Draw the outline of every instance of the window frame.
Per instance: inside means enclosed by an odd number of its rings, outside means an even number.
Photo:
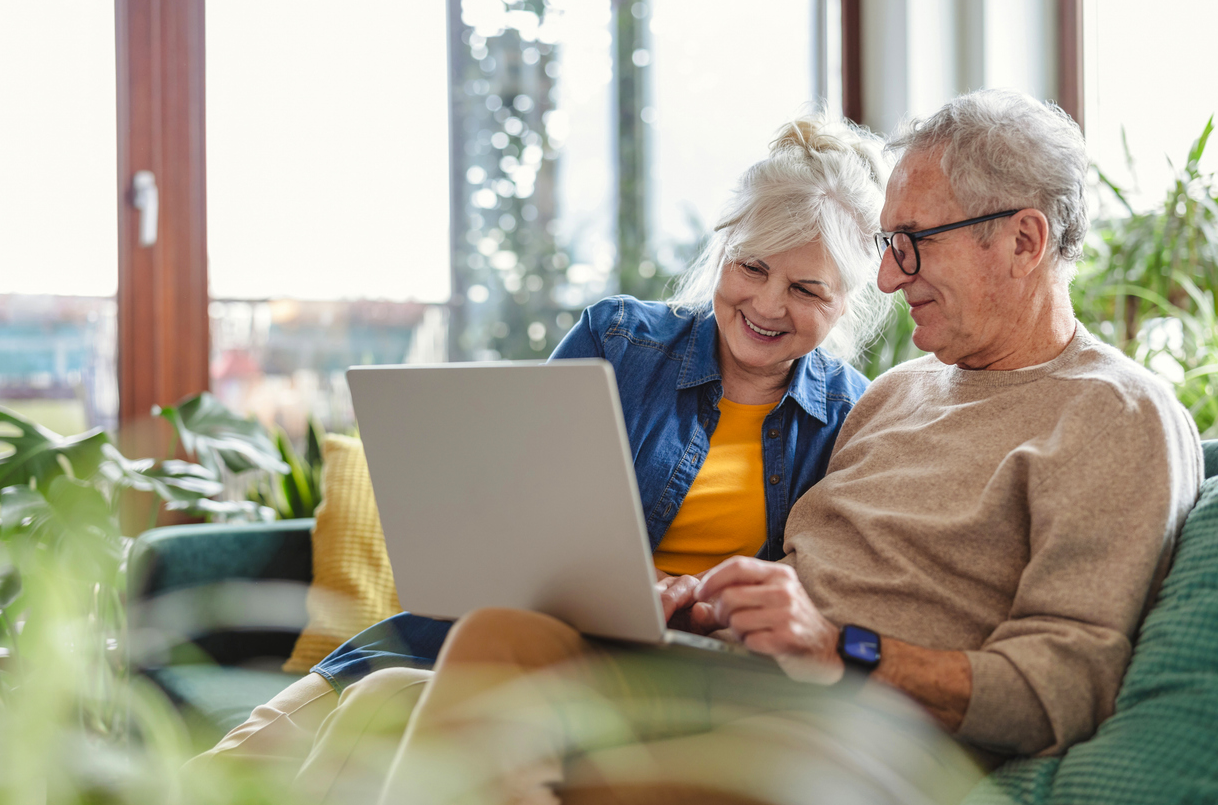
[[[172,405],[184,396],[209,389],[209,367],[204,80],[204,0],[115,0],[118,150],[118,216],[119,261],[117,301],[119,409],[120,430],[132,449],[162,451],[169,434],[167,426],[146,426],[154,405]],[[159,195],[158,240],[151,246],[139,245],[140,212],[133,207],[132,179],[139,170],[153,171]]]

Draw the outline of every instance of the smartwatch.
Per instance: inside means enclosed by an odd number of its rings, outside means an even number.
[[[868,674],[878,666],[881,660],[881,642],[880,635],[874,631],[857,625],[848,624],[841,627],[837,648],[837,652],[848,668]]]

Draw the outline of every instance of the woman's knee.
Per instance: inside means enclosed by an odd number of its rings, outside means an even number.
[[[339,707],[346,709],[357,708],[362,709],[371,708],[376,709],[391,701],[402,702],[408,701],[411,708],[422,693],[434,673],[430,670],[402,667],[392,667],[374,671],[348,686],[343,692],[339,700]]]

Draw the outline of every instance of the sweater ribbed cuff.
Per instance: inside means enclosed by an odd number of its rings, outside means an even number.
[[[957,737],[979,746],[1001,752],[1032,755],[1047,749],[1055,743],[1052,726],[1036,694],[1016,667],[1006,657],[993,652],[966,652],[972,671],[972,695]]]

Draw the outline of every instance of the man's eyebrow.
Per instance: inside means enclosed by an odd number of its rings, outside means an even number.
[[[920,231],[921,227],[915,219],[895,225],[890,229],[883,231],[894,232],[913,232]]]

